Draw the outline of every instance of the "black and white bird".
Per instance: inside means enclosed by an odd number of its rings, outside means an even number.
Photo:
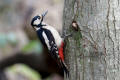
[[[63,50],[64,44],[63,40],[56,29],[51,26],[48,25],[43,22],[43,20],[48,11],[45,12],[45,13],[40,16],[38,15],[33,18],[31,22],[31,26],[35,29],[40,40],[43,44],[45,46],[48,48],[50,54],[54,59],[63,69],[66,73],[68,76],[69,72],[65,63],[64,60]]]

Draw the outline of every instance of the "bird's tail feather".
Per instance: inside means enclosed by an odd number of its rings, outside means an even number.
[[[61,66],[66,74],[67,77],[69,77],[69,71],[67,66],[64,61],[60,60],[60,62]]]

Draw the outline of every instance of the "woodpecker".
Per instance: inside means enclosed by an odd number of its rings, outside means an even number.
[[[48,11],[45,12],[45,13],[40,16],[38,15],[34,17],[33,18],[31,22],[31,25],[37,33],[38,36],[40,40],[43,44],[45,46],[46,46],[50,54],[58,64],[59,66],[63,68],[63,72],[64,70],[66,74],[69,75],[69,72],[67,67],[64,61],[63,49],[64,45],[64,41],[63,40],[56,29],[51,26],[48,25],[43,22],[43,20]]]

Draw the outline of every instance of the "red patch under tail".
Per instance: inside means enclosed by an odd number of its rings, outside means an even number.
[[[60,47],[59,50],[59,55],[61,60],[64,61],[64,57],[63,52],[64,43],[62,42]]]

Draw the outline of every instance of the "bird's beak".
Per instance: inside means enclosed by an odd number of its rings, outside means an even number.
[[[48,12],[48,10],[42,14],[43,18]]]

